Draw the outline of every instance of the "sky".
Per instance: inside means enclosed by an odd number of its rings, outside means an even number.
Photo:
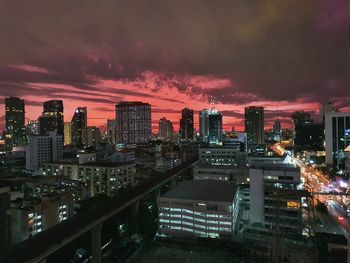
[[[61,98],[64,102],[65,121],[70,121],[76,107],[88,106],[88,125],[105,127],[107,118],[115,118],[115,104],[122,101],[142,101],[152,104],[152,121],[155,132],[160,118],[165,117],[171,120],[177,130],[182,108],[189,107],[196,111],[194,125],[198,126],[198,110],[213,107],[222,112],[224,128],[228,130],[234,127],[238,130],[244,129],[243,114],[245,106],[265,106],[266,127],[270,127],[277,117],[285,128],[289,126],[291,113],[297,110],[309,111],[313,116],[317,115],[319,104],[330,101],[343,111],[350,111],[350,81],[348,67],[348,9],[347,0],[248,0],[179,0],[175,1],[153,0],[106,0],[102,1],[88,0],[44,0],[24,1],[0,0],[0,129],[4,128],[4,98],[10,96],[24,98],[26,105],[26,119],[35,121],[41,113],[43,101]]]

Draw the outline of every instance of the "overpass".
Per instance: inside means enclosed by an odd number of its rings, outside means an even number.
[[[155,177],[117,196],[102,201],[79,213],[75,216],[10,248],[6,250],[0,251],[0,263],[10,263],[21,262],[34,263],[42,261],[51,254],[68,244],[86,232],[90,231],[91,235],[92,263],[101,263],[101,229],[104,222],[129,206],[137,202],[145,196],[159,188],[164,184],[174,179],[185,171],[192,168],[197,162],[198,158],[193,158],[188,160],[181,165],[170,170],[163,174],[156,175]]]

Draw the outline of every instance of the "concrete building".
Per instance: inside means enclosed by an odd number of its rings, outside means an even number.
[[[279,120],[275,120],[273,127],[273,137],[274,141],[278,141],[277,142],[281,141],[281,140],[282,133],[281,124]]]
[[[118,192],[120,189],[134,186],[135,182],[136,166],[134,162],[128,163],[95,162],[85,163],[79,164],[75,162],[65,163],[60,162],[58,163],[45,163],[43,170],[43,175],[48,176],[61,176],[68,179],[81,181],[87,184],[91,196],[98,194],[105,194],[109,196]]]
[[[63,102],[60,100],[52,100],[44,102],[42,115],[39,117],[40,127],[40,131],[41,135],[45,135],[50,132],[55,132],[59,135],[63,136],[64,134],[64,128],[63,107]]]
[[[29,136],[28,143],[26,150],[26,172],[30,174],[34,175],[38,174],[39,170],[44,163],[51,162],[56,162],[62,160],[63,144],[63,139],[61,135],[57,135],[55,132],[51,132],[47,135],[33,135]]]
[[[228,181],[233,182],[237,184],[248,184],[249,182],[249,167],[236,167],[234,168],[226,166],[211,166],[201,165],[197,165],[193,167],[193,180],[217,180]]]
[[[166,119],[165,117],[164,117],[159,120],[159,137],[164,140],[171,140],[173,136],[174,130],[173,125],[171,121]]]
[[[88,126],[86,130],[87,138],[87,145],[90,146],[94,146],[98,145],[101,141],[102,138],[101,133],[99,128],[95,126]]]
[[[73,197],[67,193],[62,193],[49,194],[44,195],[40,198],[32,198],[16,200],[12,202],[10,211],[11,215],[11,243],[14,244],[18,243],[39,233],[71,217],[74,215],[74,206]]]
[[[107,122],[107,142],[113,144],[117,143],[116,142],[116,120],[114,120],[108,119]]]
[[[326,113],[334,113],[339,112],[339,109],[338,109],[330,102],[323,104],[320,106],[319,113],[319,118],[323,125],[325,124],[325,117]]]
[[[26,126],[26,132],[27,136],[32,135],[39,135],[40,133],[40,125],[39,121],[29,121]]]
[[[182,117],[180,120],[180,131],[179,131],[181,139],[186,140],[193,140],[194,132],[194,127],[193,110],[188,108],[184,108],[183,110],[182,108]]]
[[[71,130],[72,134],[71,136],[72,140],[72,144],[76,146],[81,146],[87,143],[87,107],[78,107],[75,111],[71,121]]]
[[[334,168],[338,170],[345,170],[345,165],[346,155],[345,150],[350,144],[350,113],[340,112],[334,112],[332,113],[326,113],[325,118],[325,139],[326,161],[326,165]]]
[[[226,147],[233,149],[234,149],[238,150],[236,151],[247,152],[247,134],[243,132],[229,132],[224,135],[223,142],[223,146]]]
[[[199,154],[199,158],[200,162],[203,165],[220,166],[228,166],[232,167],[241,166],[246,166],[247,157],[247,153],[243,151],[241,151],[235,148],[223,147],[202,147],[198,149]]]
[[[294,148],[296,152],[307,151],[313,150],[314,151],[319,151],[324,150],[324,128],[323,124],[319,123],[306,123],[304,124],[299,124],[295,126]]]
[[[26,141],[25,118],[25,107],[24,100],[14,97],[5,98],[5,143],[7,149],[12,150],[13,147],[24,146],[26,145]]]
[[[116,121],[117,143],[130,144],[142,144],[147,143],[151,135],[151,105],[147,103],[139,102],[122,102],[116,105]]]
[[[72,143],[72,126],[70,122],[64,122],[64,145],[71,145]]]
[[[260,144],[264,144],[264,109],[265,108],[261,107],[250,106],[245,108],[245,132],[247,133],[248,145]]]
[[[301,213],[302,201],[299,194],[295,194],[299,191],[298,186],[300,183],[300,168],[294,165],[281,163],[277,164],[270,163],[270,164],[265,163],[265,164],[250,165],[250,225],[260,226],[263,229],[272,229],[278,220],[279,229],[289,235],[302,235],[302,211]]]
[[[159,224],[158,232],[162,235],[166,235],[178,237],[189,237],[232,238],[234,234],[234,227],[236,222],[238,211],[238,195],[237,186],[228,182],[212,180],[200,180],[198,181],[185,181],[162,196],[158,198]]]

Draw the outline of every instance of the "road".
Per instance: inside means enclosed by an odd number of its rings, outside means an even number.
[[[347,182],[343,181],[339,182],[334,182],[330,180],[327,175],[318,170],[314,167],[306,162],[306,160],[292,156],[290,156],[294,162],[300,166],[301,172],[301,179],[305,189],[312,193],[316,199],[327,206],[330,215],[339,225],[344,233],[349,237],[350,229],[350,217],[346,217],[346,210],[350,202],[350,196],[346,195],[348,186]],[[282,156],[287,155],[291,154],[282,147],[278,142],[271,147],[277,154]],[[336,227],[330,226],[331,222],[327,219],[323,219],[326,220],[325,224],[329,225],[331,232],[335,232],[340,233]],[[326,193],[332,193],[331,195],[327,195]]]

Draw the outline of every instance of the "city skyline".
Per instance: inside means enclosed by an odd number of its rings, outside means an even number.
[[[47,3],[42,1],[32,4],[5,2],[0,11],[5,26],[1,27],[2,42],[0,52],[1,63],[0,68],[0,130],[4,129],[4,97],[16,96],[26,101],[26,117],[33,121],[41,115],[43,102],[50,100],[64,100],[64,121],[70,121],[77,106],[87,106],[89,113],[88,126],[105,127],[107,120],[115,117],[114,106],[122,101],[140,101],[152,104],[152,128],[156,132],[159,119],[165,117],[173,122],[175,130],[179,131],[180,110],[188,106],[195,111],[194,123],[197,130],[199,122],[198,112],[213,105],[223,114],[223,128],[229,131],[232,126],[239,130],[244,130],[244,108],[248,106],[264,106],[266,127],[271,129],[274,121],[278,116],[283,127],[290,127],[290,117],[292,112],[302,109],[316,116],[320,103],[331,101],[342,111],[349,111],[350,98],[347,91],[350,82],[347,70],[347,0],[335,1],[323,0],[319,1],[286,1],[282,4],[275,1],[254,2],[240,1],[224,1],[219,5],[208,2],[201,3],[194,1],[186,5],[176,4],[165,5],[159,1],[148,4],[138,0],[127,6],[117,1],[99,5],[99,13],[95,10],[93,2],[87,1],[74,11],[77,3]],[[58,16],[66,19],[53,19]],[[46,8],[45,14],[40,12]],[[156,12],[160,8],[164,12]]]

